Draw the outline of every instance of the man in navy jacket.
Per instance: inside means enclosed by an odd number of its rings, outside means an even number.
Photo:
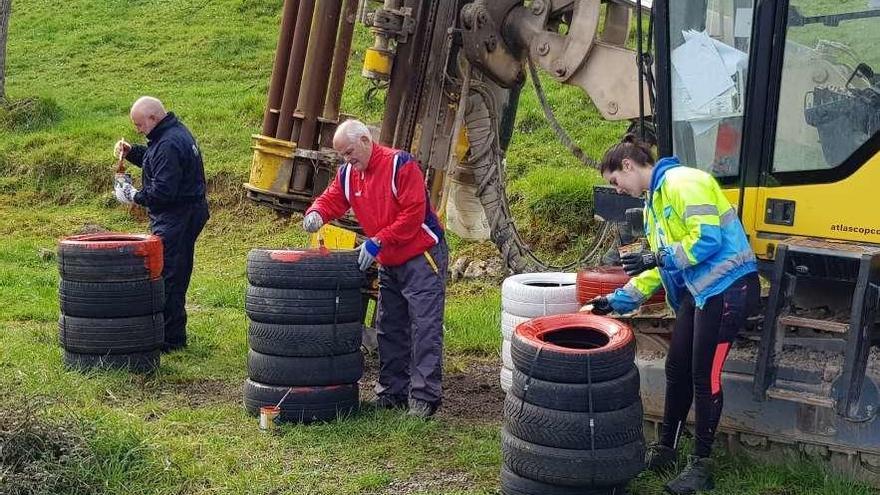
[[[165,352],[186,346],[186,324],[185,297],[192,273],[195,241],[209,218],[204,170],[201,153],[193,136],[173,113],[168,113],[158,99],[146,96],[138,99],[131,108],[130,117],[138,132],[146,136],[148,145],[132,145],[121,139],[115,146],[115,154],[124,156],[128,162],[142,168],[142,189],[138,191],[127,177],[115,183],[115,197],[123,204],[134,203],[148,208],[151,231],[162,239],[164,264],[163,271],[166,299],[164,310],[165,328]]]

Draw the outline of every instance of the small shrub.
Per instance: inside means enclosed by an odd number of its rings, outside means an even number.
[[[56,399],[0,392],[0,493],[7,495],[79,495],[131,493],[130,489],[136,486],[141,494],[158,493],[160,486],[171,493],[184,481],[176,467],[167,465],[144,439],[143,434],[123,420],[103,415],[94,418],[63,416],[50,416],[47,411],[59,405]]]
[[[63,493],[98,493],[97,487],[85,485],[74,476],[73,465],[91,461],[91,453],[86,439],[75,425],[47,421],[38,412],[45,405],[33,399],[7,397],[1,397],[4,403],[0,411],[0,464],[3,468],[0,478],[0,493],[9,494]]]
[[[0,127],[13,131],[32,131],[50,127],[61,119],[62,113],[60,107],[52,98],[40,97],[15,100],[6,100],[0,107]]]

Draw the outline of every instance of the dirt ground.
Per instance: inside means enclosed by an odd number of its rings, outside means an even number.
[[[491,423],[500,421],[503,407],[504,395],[500,388],[499,377],[500,362],[496,359],[456,356],[454,369],[445,372],[443,380],[444,395],[443,404],[437,416],[445,420],[472,423]],[[192,381],[160,384],[154,382],[142,383],[140,388],[144,396],[176,396],[178,401],[192,408],[208,407],[220,404],[241,403],[242,397],[242,383],[219,380],[196,380]],[[365,403],[375,399],[374,389],[378,375],[378,358],[376,354],[365,356],[365,366],[364,375],[360,382],[361,401]]]
[[[456,369],[445,372],[443,379],[443,403],[437,415],[444,420],[461,421],[473,423],[487,423],[500,421],[503,405],[504,395],[500,388],[499,379],[500,362],[486,358],[458,357]],[[364,376],[360,382],[362,402],[372,400],[375,396],[374,389],[378,375],[378,357],[374,354],[365,356],[365,367]]]
[[[184,398],[184,403],[193,408],[198,408],[211,406],[221,404],[236,403],[241,403],[242,399],[242,383],[232,383],[221,380],[197,380],[195,381],[170,383],[167,388],[169,393],[175,394]]]

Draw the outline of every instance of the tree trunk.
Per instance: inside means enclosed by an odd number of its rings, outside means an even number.
[[[0,0],[0,101],[4,100],[6,96],[5,91],[6,55],[6,50],[9,20],[11,9],[12,0]]]

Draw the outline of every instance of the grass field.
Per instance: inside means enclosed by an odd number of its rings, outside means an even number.
[[[324,425],[283,427],[277,435],[262,434],[240,406],[240,386],[246,375],[245,254],[253,247],[302,246],[306,240],[295,219],[283,220],[243,200],[239,187],[250,163],[250,135],[259,130],[282,0],[15,0],[11,26],[7,88],[13,99],[40,97],[34,117],[0,130],[0,487],[2,494],[498,494],[500,400],[494,374],[499,364],[498,281],[451,284],[446,317],[447,405],[438,420],[425,423],[394,414],[366,411],[350,420]],[[62,369],[57,331],[57,270],[54,255],[58,239],[93,224],[115,231],[145,231],[147,226],[110,198],[111,145],[117,138],[137,139],[127,117],[128,105],[141,93],[159,96],[193,129],[203,146],[213,193],[212,218],[200,240],[189,300],[191,346],[163,357],[161,369],[149,378],[121,373],[78,374]],[[556,143],[531,90],[525,90],[509,158],[515,209],[539,229],[542,221],[583,222],[570,206],[581,202],[583,189],[597,180]],[[872,491],[827,475],[809,463],[770,468],[719,454],[719,495],[868,494]],[[621,133],[621,125],[603,122],[580,91],[549,85],[549,96],[563,123],[590,155],[596,156]],[[344,104],[345,111],[373,122],[380,117],[381,101],[364,101],[365,82],[357,76],[367,33],[359,31]],[[630,486],[634,495],[662,494],[663,478],[645,474]]]

